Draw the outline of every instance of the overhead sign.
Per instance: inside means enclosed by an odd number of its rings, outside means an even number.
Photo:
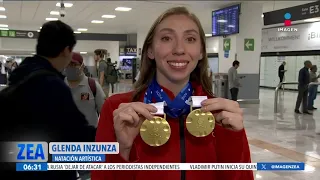
[[[262,40],[261,45],[262,43],[261,52],[275,52],[302,51],[315,50],[319,50],[320,46],[320,22],[316,22],[314,23],[302,24],[296,25],[292,25],[293,28],[297,28],[299,31],[289,32],[279,32],[278,28],[262,29]]]
[[[269,25],[283,23],[285,26],[285,21],[287,20],[294,21],[302,20],[311,18],[320,17],[320,1],[310,3],[301,5],[283,9],[278,10],[264,13],[264,18],[263,16],[264,21],[264,25]],[[286,14],[290,14],[290,18],[288,19],[288,15],[286,19],[285,17]]]
[[[244,51],[254,51],[254,39],[250,38],[246,38],[248,39],[244,39]]]
[[[30,31],[14,30],[1,30],[0,33],[0,37],[17,38],[21,38],[36,39],[38,36],[38,32],[34,31]]]
[[[223,39],[223,50],[226,51],[230,51],[231,41],[231,39],[227,38],[229,39]]]
[[[136,56],[137,54],[137,47],[129,46],[125,46],[127,47],[121,47],[119,50],[120,56]]]

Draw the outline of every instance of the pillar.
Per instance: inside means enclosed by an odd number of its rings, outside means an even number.
[[[224,37],[219,37],[219,73],[227,73],[232,64],[233,60],[238,60],[240,62],[240,66],[238,69],[238,76],[244,76],[244,78],[240,79],[241,86],[239,92],[238,99],[249,100],[253,102],[259,102],[259,85],[260,77],[259,73],[260,67],[261,44],[263,21],[262,14],[263,12],[262,3],[242,2],[241,7],[239,25],[239,34],[232,35],[225,37],[230,40],[230,49],[228,58],[225,57],[223,45],[224,41]]]

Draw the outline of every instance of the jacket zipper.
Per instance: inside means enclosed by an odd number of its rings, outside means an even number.
[[[179,123],[180,139],[180,149],[181,159],[181,163],[185,163],[186,162],[186,158],[185,141],[185,137],[184,128],[185,130],[184,119],[185,117],[183,116],[181,117],[179,117]],[[181,171],[181,176],[180,180],[186,180],[186,171],[184,170]]]

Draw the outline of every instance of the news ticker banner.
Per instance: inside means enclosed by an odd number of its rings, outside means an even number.
[[[266,171],[301,171],[305,170],[305,164],[298,162],[263,162],[259,163],[16,163],[16,171],[40,171],[63,170],[84,170],[88,171],[95,170],[203,170],[243,170]]]
[[[81,142],[77,143],[73,142],[49,142],[51,143],[43,142],[5,142],[0,144],[3,152],[1,159],[2,162],[48,162],[49,154],[51,155],[51,161],[54,162],[105,162],[107,154],[119,154],[119,144],[116,142],[105,143],[101,142]]]

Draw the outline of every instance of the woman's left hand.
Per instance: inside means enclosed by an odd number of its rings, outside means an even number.
[[[229,126],[232,130],[236,131],[240,131],[244,128],[243,121],[243,112],[241,108],[240,107],[238,102],[222,98],[210,98],[212,99],[207,99],[203,101],[202,100],[201,106],[202,104],[202,111],[207,112],[216,112],[214,114],[216,121],[218,124],[222,124],[225,128]]]

